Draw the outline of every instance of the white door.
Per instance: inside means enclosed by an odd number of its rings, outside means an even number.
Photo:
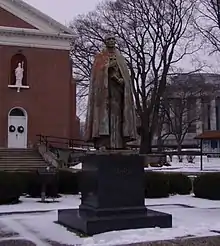
[[[9,114],[8,121],[8,148],[27,148],[27,134],[26,117],[24,116],[10,116]]]

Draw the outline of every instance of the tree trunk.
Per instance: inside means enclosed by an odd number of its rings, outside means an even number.
[[[163,150],[163,146],[164,142],[163,139],[162,134],[164,123],[165,114],[165,110],[163,110],[162,113],[161,113],[157,116],[161,116],[159,117],[158,118],[157,134],[157,150],[158,152],[162,152]]]
[[[140,151],[139,150],[140,154],[148,154],[152,152],[152,138],[151,134],[152,135],[150,131],[147,131],[147,132],[144,130],[141,131],[141,136]]]
[[[44,183],[42,184],[41,195],[41,201],[44,202],[46,201],[46,184]]]
[[[163,140],[159,135],[157,142],[157,148],[158,146],[157,150],[158,152],[162,152],[163,150]]]
[[[177,149],[177,153],[179,160],[179,162],[182,162],[182,158],[181,153],[182,148],[181,143],[178,143]]]

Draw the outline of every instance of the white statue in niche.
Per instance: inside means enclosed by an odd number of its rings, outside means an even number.
[[[17,68],[15,70],[16,83],[15,84],[18,88],[18,93],[20,90],[21,85],[22,87],[22,83],[24,71],[24,62],[20,63],[19,61]]]

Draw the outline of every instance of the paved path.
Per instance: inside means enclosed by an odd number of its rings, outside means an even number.
[[[23,225],[19,219],[7,218],[7,223],[4,223],[4,219],[3,218],[0,222],[0,246],[66,246],[68,245],[63,245],[59,243],[55,242],[50,242],[45,240],[38,237],[35,232],[31,231],[31,229]]]
[[[3,214],[0,218],[0,246],[81,246],[79,245],[69,245],[47,240],[46,238],[43,238],[34,231],[33,232],[32,228],[24,224],[20,216],[12,217],[14,216],[7,215],[3,216]],[[219,235],[210,237],[192,238],[185,238],[172,240],[152,242],[134,243],[128,246],[220,246],[220,231],[215,231],[215,233],[219,233]]]
[[[220,244],[220,236],[210,236],[210,237],[192,238],[190,238],[171,240],[164,241],[150,242],[137,243],[126,245],[127,246],[219,246]],[[122,246],[126,246],[124,245],[119,245]]]

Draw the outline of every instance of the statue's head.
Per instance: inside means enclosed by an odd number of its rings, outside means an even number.
[[[114,35],[112,34],[108,34],[107,36],[106,34],[104,41],[107,48],[114,48],[116,44],[116,39]]]
[[[21,67],[21,63],[19,61],[18,66],[19,67]]]

